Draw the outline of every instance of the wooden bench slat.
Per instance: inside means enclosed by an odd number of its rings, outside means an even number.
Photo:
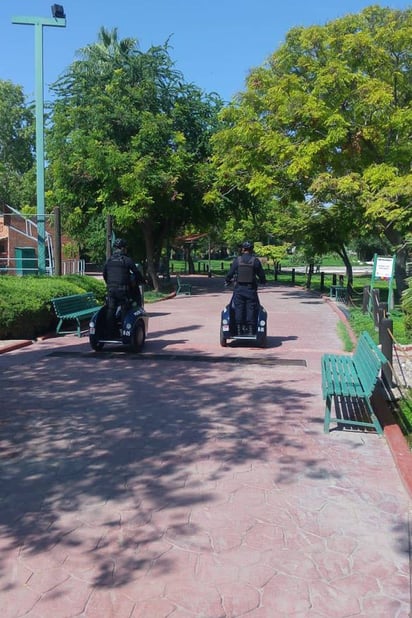
[[[324,392],[331,394],[335,393],[340,395],[353,396],[363,392],[356,370],[350,357],[328,355],[324,360],[323,376],[325,385]]]

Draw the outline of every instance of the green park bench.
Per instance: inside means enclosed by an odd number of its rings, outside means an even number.
[[[382,366],[388,361],[367,332],[363,332],[359,338],[354,355],[346,355],[324,354],[321,361],[322,375],[322,387],[323,397],[326,401],[324,423],[324,431],[328,434],[331,421],[343,425],[375,428],[378,433],[382,435],[382,428],[372,408],[371,398],[379,380]],[[340,404],[338,409],[348,411],[348,406],[342,405],[345,399],[361,399],[366,405],[368,418],[361,414],[362,420],[357,420],[346,413],[338,417],[337,404]],[[334,401],[336,417],[331,418],[332,399]]]
[[[92,317],[97,310],[101,307],[92,292],[87,293],[58,297],[51,299],[56,315],[59,319],[56,330],[56,334],[63,334],[76,333],[80,337],[82,332],[81,327],[81,322]],[[62,330],[63,323],[67,321],[75,322],[74,328],[70,330]]]
[[[334,299],[338,302],[342,302],[346,304],[348,301],[348,291],[346,286],[335,285],[331,285],[330,288],[330,298]]]
[[[191,295],[192,293],[192,285],[189,283],[183,283],[179,275],[177,275],[176,278],[176,296],[181,295]]]

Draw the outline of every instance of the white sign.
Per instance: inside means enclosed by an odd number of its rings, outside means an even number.
[[[376,262],[375,277],[382,279],[391,279],[393,274],[393,266],[394,258],[377,257]]]

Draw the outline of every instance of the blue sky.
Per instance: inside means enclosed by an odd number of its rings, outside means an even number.
[[[366,7],[375,4],[395,9],[406,9],[412,5],[409,1],[389,0],[385,2],[354,0],[103,0],[58,0],[64,7],[67,18],[67,28],[44,27],[43,33],[45,100],[49,98],[48,87],[73,61],[81,48],[96,41],[101,25],[108,29],[117,28],[119,38],[131,37],[137,39],[142,52],[152,45],[162,44],[169,38],[171,56],[177,69],[182,72],[186,81],[193,82],[206,92],[217,92],[226,102],[245,87],[245,79],[250,69],[261,65],[282,43],[288,31],[295,26],[321,25],[350,13],[357,13]],[[12,24],[12,18],[18,16],[51,17],[51,3],[44,0],[0,0],[0,78],[23,86],[29,101],[34,98],[35,67],[34,62],[34,26]]]

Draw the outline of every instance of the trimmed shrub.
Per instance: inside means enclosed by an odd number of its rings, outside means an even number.
[[[99,302],[103,302],[105,295],[105,286],[104,282],[93,277],[76,275],[69,275],[61,277],[39,276],[30,276],[18,277],[4,274],[0,279],[0,339],[33,339],[54,329],[58,323],[50,298],[93,291]]]

